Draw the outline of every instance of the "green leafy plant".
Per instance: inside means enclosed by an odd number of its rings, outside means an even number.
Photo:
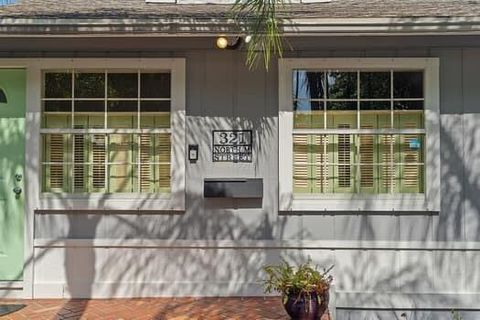
[[[460,314],[455,310],[453,310],[451,311],[452,317],[452,319],[455,320],[462,320],[462,318]]]
[[[318,266],[313,266],[310,259],[305,263],[294,267],[285,261],[278,265],[272,265],[264,267],[266,278],[263,282],[266,293],[278,292],[285,296],[297,295],[299,299],[302,295],[308,297],[314,293],[322,295],[329,290],[333,277],[329,274],[333,267],[319,271]]]
[[[276,56],[281,57],[283,52],[283,42],[280,27],[281,21],[277,14],[279,9],[283,8],[286,0],[237,0],[232,8],[233,17],[236,22],[243,27],[251,39],[247,44],[247,54],[246,65],[251,69],[256,67],[261,56],[263,56],[263,61],[266,69],[268,70],[272,56]]]

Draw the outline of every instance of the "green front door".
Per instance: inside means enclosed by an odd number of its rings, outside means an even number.
[[[24,252],[24,241],[23,237],[24,231],[24,183],[25,145],[25,116],[26,94],[26,79],[25,70],[19,69],[0,69],[0,281],[22,280],[23,274]]]

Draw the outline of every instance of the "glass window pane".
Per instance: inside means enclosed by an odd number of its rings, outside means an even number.
[[[333,189],[332,193],[355,193],[356,187],[356,166],[347,164],[341,164],[337,165],[329,165],[328,168],[329,175],[328,179],[329,181],[328,183],[333,185]]]
[[[391,76],[390,72],[360,72],[360,99],[390,99],[391,95]]]
[[[424,135],[412,134],[406,135],[399,135],[395,137],[396,144],[395,146],[396,176],[396,191],[402,193],[423,193],[424,177],[423,171],[424,145]]]
[[[325,83],[325,76],[324,72],[310,72],[303,70],[295,70],[293,73],[293,99],[324,99]]]
[[[108,159],[110,164],[108,166],[108,192],[136,192],[137,188],[137,167],[136,163],[138,146],[137,136],[132,134],[111,134],[107,137],[109,141],[108,146]]]
[[[404,165],[398,165],[395,167],[396,177],[396,183],[397,187],[396,191],[399,193],[424,193],[424,164],[419,165],[411,164],[406,164]]]
[[[44,92],[44,98],[72,98],[72,74],[70,73],[50,72],[45,73]]]
[[[139,150],[140,154],[140,184],[141,192],[169,192],[170,184],[170,171],[171,147],[170,134],[143,134],[139,136],[140,140]]]
[[[393,76],[394,78],[394,98],[424,98],[423,77],[423,72],[419,71],[411,71],[405,72],[394,72]]]
[[[140,108],[141,113],[140,116],[140,128],[170,128],[170,101],[141,101]]]
[[[338,129],[353,129],[357,128],[357,102],[327,102],[327,128]]]
[[[102,100],[98,101],[75,101],[74,108],[74,128],[78,129],[95,128],[104,128],[104,118],[105,102]]]
[[[390,112],[391,108],[391,104],[390,101],[362,101],[360,104],[360,111],[368,111],[385,110],[389,112]]]
[[[323,129],[325,125],[324,122],[324,104],[323,102],[304,100],[294,101],[294,128],[319,128]]]
[[[140,106],[140,112],[170,112],[171,107],[171,103],[172,102],[163,100],[164,101],[141,101]]]
[[[110,134],[108,137],[109,141],[108,148],[109,158],[109,162],[114,163],[119,163],[124,164],[133,163],[136,158],[135,154],[137,142],[134,139],[134,134]]]
[[[360,129],[388,129],[392,127],[392,123],[391,119],[392,115],[391,110],[391,105],[390,101],[362,101],[360,104]]]
[[[138,128],[137,117],[138,104],[137,101],[109,101],[107,105],[107,128],[124,128],[126,129],[131,128]]]
[[[73,134],[73,159],[74,163],[73,168],[73,192],[87,192],[87,175],[88,169],[85,164],[88,160],[87,140],[87,136],[82,134]]]
[[[105,73],[75,73],[75,98],[105,98]]]
[[[327,78],[328,90],[327,99],[357,99],[357,72],[329,72]]]
[[[141,98],[171,98],[171,77],[170,73],[141,73]]]
[[[54,192],[56,193],[69,192],[70,188],[70,164],[72,160],[71,155],[71,137],[67,134],[46,134],[42,136],[42,163],[43,177],[42,186],[43,192]]]
[[[72,101],[70,100],[61,100],[59,101],[44,101],[43,103],[44,109],[43,107],[44,112],[65,113],[70,113],[72,109]]]
[[[394,105],[394,124],[395,128],[402,129],[424,129],[424,118],[423,101],[396,101]]]
[[[108,98],[138,98],[138,73],[108,73]]]
[[[394,103],[394,110],[405,110],[403,111],[412,110],[423,110],[424,108],[424,104],[423,100],[415,101],[406,101],[396,100]]]
[[[107,139],[106,135],[102,134],[96,134],[90,136],[91,149],[90,154],[90,159],[89,159],[92,163],[89,173],[90,192],[106,192],[106,169],[105,165],[106,161],[106,143]]]
[[[72,102],[68,100],[64,101],[62,100],[60,101],[43,101],[42,126],[42,128],[71,128],[71,118]]]
[[[136,169],[137,165],[123,164],[119,165],[115,164],[108,165],[108,178],[109,176],[108,192],[113,193],[130,193],[138,191],[137,182]]]

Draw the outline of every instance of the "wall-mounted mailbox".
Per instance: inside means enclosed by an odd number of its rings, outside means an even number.
[[[263,198],[263,179],[260,178],[256,179],[248,179],[226,178],[224,179],[204,179],[204,197],[207,198]]]

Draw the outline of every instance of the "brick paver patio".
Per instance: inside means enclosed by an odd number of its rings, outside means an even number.
[[[267,319],[289,319],[280,303],[280,298],[262,298],[175,298],[129,299],[89,300],[0,300],[0,304],[27,304],[25,308],[17,312],[0,318],[2,320],[12,320],[23,319],[40,320],[63,319],[67,320],[86,319],[117,320],[123,319],[146,320],[150,319],[169,320],[203,319],[207,320],[234,319],[244,320]],[[324,316],[321,320],[328,320],[329,316]]]

